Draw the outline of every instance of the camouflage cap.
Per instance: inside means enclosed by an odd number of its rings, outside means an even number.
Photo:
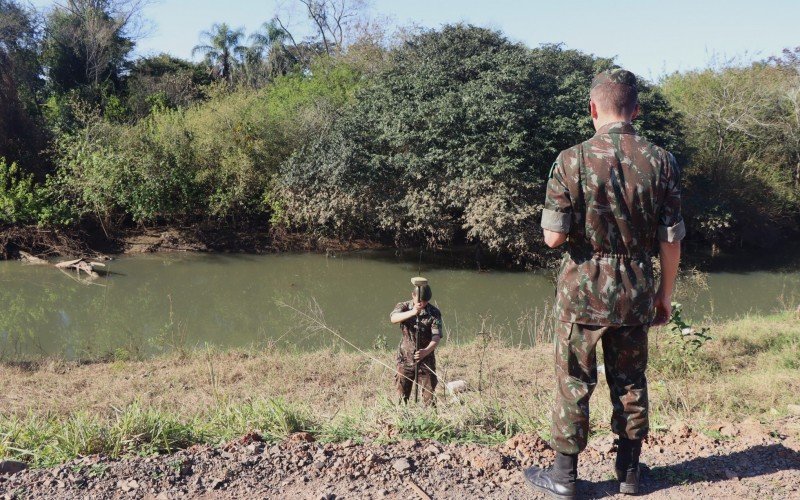
[[[618,67],[613,69],[606,70],[596,75],[592,81],[590,88],[590,90],[600,85],[611,83],[618,84],[627,85],[636,89],[637,85],[636,80],[636,76],[631,72]]]

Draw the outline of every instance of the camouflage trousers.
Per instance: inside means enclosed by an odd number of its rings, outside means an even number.
[[[435,404],[434,397],[438,379],[435,373],[435,357],[431,354],[422,360],[419,364],[419,378],[417,382],[419,385],[419,393],[425,405]],[[403,402],[407,402],[412,392],[415,378],[415,367],[413,361],[403,359],[402,355],[398,356],[397,369],[395,377],[395,384],[397,392]]]
[[[646,436],[648,431],[648,396],[645,372],[647,364],[648,351],[647,334],[649,325],[615,326],[598,326],[561,322],[557,322],[555,359],[557,387],[555,404],[552,417],[552,434],[551,445],[554,450],[566,454],[577,454],[586,447],[589,429],[589,401],[597,383],[596,344],[602,342],[606,379],[609,387],[613,411],[611,422],[612,431],[618,435],[632,439],[640,439]]]

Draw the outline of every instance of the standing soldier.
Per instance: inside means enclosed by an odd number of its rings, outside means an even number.
[[[415,381],[422,392],[423,402],[427,405],[432,403],[437,382],[435,357],[434,352],[441,338],[442,320],[440,310],[428,302],[432,297],[431,289],[425,278],[414,278],[411,283],[419,283],[412,292],[411,301],[399,302],[389,316],[392,324],[401,324],[402,337],[397,358],[396,389],[404,403],[408,401]]]
[[[614,69],[598,74],[591,83],[590,110],[596,132],[592,138],[559,154],[550,172],[541,224],[546,245],[552,248],[568,243],[558,276],[556,296],[556,399],[552,417],[552,447],[556,452],[555,464],[549,469],[530,468],[524,471],[526,481],[534,488],[560,498],[575,498],[578,453],[585,448],[589,429],[589,400],[597,381],[595,346],[602,341],[605,370],[613,408],[611,428],[619,437],[615,468],[621,493],[637,494],[639,482],[639,458],[642,440],[648,432],[648,399],[645,373],[648,352],[647,337],[649,325],[665,324],[671,316],[671,298],[680,256],[680,242],[685,234],[680,205],[680,172],[672,155],[637,135],[631,123],[639,113],[636,77],[626,70]],[[661,282],[655,293],[651,254],[658,248],[661,264]]]

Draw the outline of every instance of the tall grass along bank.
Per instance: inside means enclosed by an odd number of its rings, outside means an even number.
[[[334,348],[311,352],[285,352],[274,350],[195,351],[143,361],[119,361],[79,365],[57,360],[0,366],[0,377],[7,381],[0,399],[0,457],[21,459],[39,467],[62,462],[81,455],[98,454],[113,456],[166,453],[198,443],[220,443],[254,431],[272,442],[299,431],[311,432],[320,441],[391,441],[408,438],[429,438],[444,442],[496,443],[520,432],[537,433],[547,438],[553,385],[552,345],[541,343],[530,349],[510,344],[500,336],[484,336],[465,344],[446,341],[437,352],[441,391],[436,409],[397,405],[392,385],[394,352],[389,348],[353,353]],[[651,330],[649,378],[651,395],[651,422],[655,432],[680,421],[714,432],[715,424],[754,418],[767,425],[786,415],[800,390],[800,327],[793,312],[766,316],[752,316],[710,326],[710,339],[696,345],[668,327]],[[595,432],[607,433],[611,410],[601,381],[592,404],[592,426]],[[454,396],[444,393],[446,381],[466,380],[469,390]]]

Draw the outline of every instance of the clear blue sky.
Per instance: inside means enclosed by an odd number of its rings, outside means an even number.
[[[461,21],[501,30],[511,39],[534,47],[543,43],[562,42],[568,47],[607,57],[616,56],[617,63],[653,81],[665,73],[706,66],[713,55],[724,58],[738,56],[750,60],[777,54],[784,48],[800,45],[800,0],[668,0],[656,1],[650,0],[603,2],[584,0],[516,1],[504,0],[375,0],[371,3],[373,12],[388,16],[399,26],[414,23],[427,27],[437,27],[443,24]],[[165,52],[189,59],[192,47],[198,43],[199,32],[210,27],[215,22],[226,22],[235,27],[244,27],[248,33],[273,16],[280,5],[290,5],[293,0],[157,0],[144,11],[151,24],[150,35],[138,43],[137,54]],[[40,7],[52,6],[53,0],[33,0]]]

